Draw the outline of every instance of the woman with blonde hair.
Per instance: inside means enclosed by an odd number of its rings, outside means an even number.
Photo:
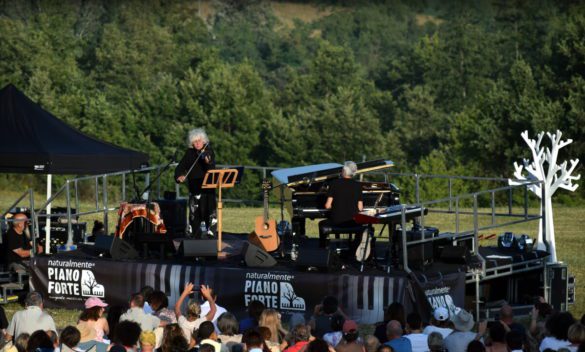
[[[201,305],[195,300],[190,300],[188,304],[187,315],[186,317],[182,315],[181,308],[184,301],[190,294],[194,293],[193,289],[194,285],[191,283],[187,283],[181,295],[175,305],[175,312],[178,324],[181,328],[183,330],[186,341],[190,341],[193,330],[198,329],[200,324],[205,321],[212,321],[216,311],[216,305],[211,293],[211,289],[205,285],[201,285],[200,290],[202,296],[210,303],[210,310],[205,317],[200,317],[201,311]]]
[[[142,331],[139,338],[141,352],[153,352],[155,348],[156,342],[156,337],[154,332],[152,331]]]
[[[259,322],[259,326],[268,328],[271,332],[271,336],[269,341],[267,341],[268,346],[272,351],[274,346],[278,345],[281,351],[285,349],[288,345],[285,338],[288,332],[282,327],[281,316],[279,312],[273,309],[265,309],[260,316]]]

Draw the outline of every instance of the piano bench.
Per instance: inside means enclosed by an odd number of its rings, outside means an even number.
[[[328,242],[328,247],[329,249],[334,251],[338,254],[342,254],[341,253],[349,250],[350,248],[350,244],[351,240],[345,239],[329,239]]]
[[[337,239],[338,239],[340,234],[346,234],[350,235],[350,239],[351,239],[351,235],[355,234],[359,234],[362,233],[368,229],[368,225],[361,225],[349,227],[344,227],[327,225],[322,228],[323,229],[323,233],[328,236],[331,234],[335,234]]]

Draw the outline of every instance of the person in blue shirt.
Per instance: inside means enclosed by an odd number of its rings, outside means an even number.
[[[410,340],[402,336],[403,332],[403,328],[401,324],[395,320],[391,320],[387,325],[386,329],[386,333],[389,341],[384,344],[393,348],[394,352],[412,352],[412,348]]]

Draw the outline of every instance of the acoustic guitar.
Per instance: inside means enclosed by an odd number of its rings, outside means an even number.
[[[269,191],[272,187],[272,186],[269,180],[264,179],[262,183],[262,187],[264,199],[264,215],[256,217],[255,222],[255,231],[249,235],[248,240],[268,252],[272,252],[278,249],[280,242],[276,227],[276,223],[274,219],[270,219],[268,210],[269,206]]]

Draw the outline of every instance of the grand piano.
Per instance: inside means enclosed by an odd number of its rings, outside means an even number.
[[[329,210],[324,207],[327,197],[327,192],[331,181],[340,177],[343,164],[329,163],[275,170],[271,174],[284,189],[286,200],[285,205],[291,216],[292,231],[294,236],[304,236],[306,219],[314,219],[327,218]],[[363,196],[364,210],[368,210],[400,204],[399,189],[394,184],[386,182],[369,182],[361,181]],[[373,172],[386,170],[394,165],[392,161],[384,160],[375,160],[356,164],[358,169],[354,178],[359,180],[360,175]]]

